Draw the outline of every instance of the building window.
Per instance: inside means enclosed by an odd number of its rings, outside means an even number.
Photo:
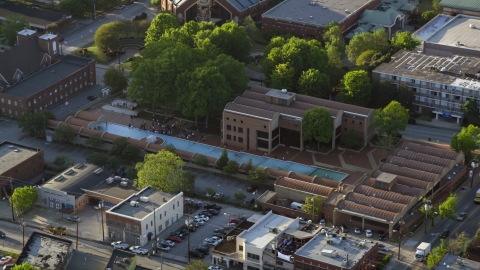
[[[257,132],[257,137],[262,138],[268,139],[269,135],[268,132],[258,131]]]
[[[241,123],[243,123],[243,120],[241,120]]]
[[[177,206],[179,206],[179,201],[177,201]],[[312,212],[313,212],[313,211],[312,210]]]
[[[243,133],[243,128],[241,127],[239,127],[238,130],[239,133]]]
[[[236,141],[236,137],[235,135],[233,140]]]
[[[121,221],[117,221],[117,226],[118,228],[122,228],[122,222]]]
[[[354,119],[353,121],[352,119],[352,123],[355,123]],[[312,210],[312,212],[313,212],[313,211]]]
[[[114,222],[113,219],[109,219],[108,221],[108,225],[111,226],[113,226]]]
[[[175,204],[171,205],[173,206],[173,210],[175,210]]]
[[[243,143],[243,138],[242,137],[238,137],[238,141],[239,143]]]
[[[234,126],[233,129],[234,132],[236,132],[236,126]]]
[[[134,232],[137,233],[139,232],[139,228],[138,225],[133,225]]]
[[[231,130],[231,125],[227,125],[227,130]]]
[[[231,140],[231,135],[227,134],[227,140]]]
[[[153,226],[153,219],[151,222],[151,226]]]
[[[225,118],[228,120],[229,120],[229,117]]]
[[[243,251],[243,245],[239,245],[239,251]]]
[[[148,231],[148,224],[146,224],[146,228]]]
[[[234,122],[236,122],[236,119],[234,119]]]
[[[130,231],[130,224],[128,223],[125,224],[125,229],[129,231]]]
[[[258,261],[259,259],[259,255],[254,254],[250,253],[247,253],[247,257],[251,259],[256,260]]]
[[[11,104],[11,100],[8,100],[8,104],[10,105]]]
[[[17,101],[14,101],[14,106],[17,106]]]
[[[303,266],[302,263],[297,261],[295,264],[295,267],[299,269],[303,269],[302,266]]]
[[[159,217],[160,221],[162,218],[162,214],[160,214]]]
[[[166,211],[164,211],[164,216],[166,216]]]
[[[311,266],[307,264],[304,264],[304,268],[302,269],[307,270],[311,270]]]

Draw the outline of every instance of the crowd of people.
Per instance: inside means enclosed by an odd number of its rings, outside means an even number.
[[[185,128],[183,129],[179,129],[176,124],[169,125],[165,125],[163,120],[161,124],[159,120],[153,120],[149,129],[148,127],[148,123],[144,120],[143,124],[140,125],[139,129],[151,132],[157,134],[169,135],[172,136],[177,135],[178,137],[185,138],[189,140],[195,138],[195,131],[189,132],[189,130]],[[129,128],[134,128],[134,116],[131,116],[132,121],[128,125]],[[202,135],[200,133],[200,141],[204,141],[207,139]]]

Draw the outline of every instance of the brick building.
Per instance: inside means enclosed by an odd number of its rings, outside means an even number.
[[[147,187],[137,193],[132,195],[106,212],[106,218],[108,234],[108,238],[114,241],[122,241],[130,245],[136,245],[143,246],[157,235],[175,222],[183,216],[184,201],[183,192],[175,195],[153,189],[152,187]]]
[[[43,150],[7,141],[0,143],[0,175],[3,178],[11,178],[28,182],[36,178],[40,175],[43,175],[44,167],[44,154]],[[0,189],[2,186],[0,183]]]
[[[31,30],[23,30],[17,33],[18,45],[0,54],[0,63],[5,63],[0,66],[0,106],[2,114],[14,117],[18,117],[26,107],[36,112],[67,101],[68,96],[72,96],[96,84],[95,60],[68,55],[64,56],[60,55],[58,35],[48,34],[38,36],[36,32]]]
[[[348,32],[357,22],[364,11],[368,9],[373,9],[382,2],[379,0],[319,0],[315,1],[309,0],[285,0],[262,15],[262,33],[275,31],[288,32],[304,38],[312,38],[320,40],[324,32],[325,25],[330,22],[335,21],[339,23],[341,28],[344,33]]]
[[[268,0],[198,0],[160,0],[160,6],[162,11],[170,11],[176,15],[182,24],[192,20],[201,21],[211,21],[215,23],[221,24],[231,20],[240,23],[248,16],[251,16],[254,21],[261,21],[261,14],[265,12],[268,8]]]
[[[222,131],[222,138],[224,143],[241,149],[258,150],[269,153],[280,145],[302,150],[306,147],[302,136],[302,117],[306,110],[321,106],[331,111],[334,128],[333,139],[331,143],[333,149],[340,142],[342,134],[348,131],[354,131],[360,134],[364,139],[364,146],[374,135],[374,127],[372,123],[375,110],[323,99],[311,97],[282,90],[272,89],[255,85],[251,90],[245,92],[242,96],[227,104],[223,112]]]

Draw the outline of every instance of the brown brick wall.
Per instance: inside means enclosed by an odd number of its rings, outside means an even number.
[[[105,214],[106,220],[105,220],[107,228],[108,227],[109,227],[122,230],[123,231],[137,234],[138,233],[140,235],[142,231],[141,225],[140,221],[138,221],[125,217],[111,214],[107,212]],[[137,225],[139,227],[139,231],[138,232],[134,232],[133,225]],[[126,223],[130,223],[130,230],[129,232],[126,228]],[[122,224],[121,228],[116,225],[118,221],[122,222]]]
[[[9,170],[2,174],[2,176],[9,177],[20,180],[27,181],[27,182],[31,180],[40,174],[44,172],[44,152],[40,148],[40,151],[36,153],[32,156],[23,162],[18,164]]]
[[[229,146],[236,147],[240,149],[247,149],[247,143],[248,145],[248,149],[253,149],[254,151],[257,147],[257,130],[268,132],[270,123],[269,121],[265,120],[258,119],[247,116],[234,114],[229,112],[223,112],[223,142],[228,144]],[[231,130],[227,130],[227,125],[231,125]],[[242,138],[244,142],[238,142],[238,138]],[[244,129],[242,133],[239,132],[239,127]],[[227,135],[231,136],[230,140],[227,139]],[[249,145],[247,141],[249,137]]]

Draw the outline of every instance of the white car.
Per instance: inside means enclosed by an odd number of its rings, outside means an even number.
[[[361,229],[359,227],[355,227],[354,229],[354,233],[357,234],[361,234]]]
[[[219,242],[217,241],[211,240],[207,240],[208,238],[205,240],[204,240],[203,244],[206,244],[210,246],[215,246],[219,244]]]
[[[220,193],[215,193],[213,196],[213,198],[218,198],[216,199],[223,197],[224,195],[225,194],[218,192]]]
[[[219,266],[210,266],[209,265],[208,270],[222,270],[224,269]]]
[[[203,219],[199,218],[195,218],[194,217],[193,222],[196,222],[201,225],[205,225],[203,224],[205,223]]]
[[[112,242],[111,245],[114,249],[115,248],[127,250],[129,246],[129,245],[121,241],[115,241],[117,242]]]
[[[212,193],[206,193],[206,197],[211,197],[215,194],[217,193],[210,194]]]
[[[373,234],[371,230],[370,229],[366,229],[365,232],[366,237],[370,238],[373,237]]]
[[[195,216],[194,218],[199,219],[203,219],[201,220],[208,221],[209,219],[209,217],[202,214],[202,215]]]
[[[378,247],[379,250],[388,252],[389,250],[390,249],[386,246],[382,244],[379,244]]]
[[[135,253],[138,253],[144,255],[148,253],[148,250],[144,248],[142,248],[139,246],[133,246],[129,248],[129,250]]]
[[[166,245],[165,246],[159,243],[158,245],[157,243],[157,245],[160,250],[167,251],[167,252],[170,251],[171,247],[170,249],[170,246]]]
[[[324,227],[325,225],[325,219],[321,219],[319,224]]]
[[[168,240],[162,240],[161,243],[162,244],[172,247],[176,246],[175,245],[175,242]]]
[[[219,242],[223,241],[222,240],[220,237],[214,236],[213,237],[209,239]]]
[[[11,260],[13,258],[10,256],[5,256],[1,258],[0,261],[0,265],[1,265]]]

